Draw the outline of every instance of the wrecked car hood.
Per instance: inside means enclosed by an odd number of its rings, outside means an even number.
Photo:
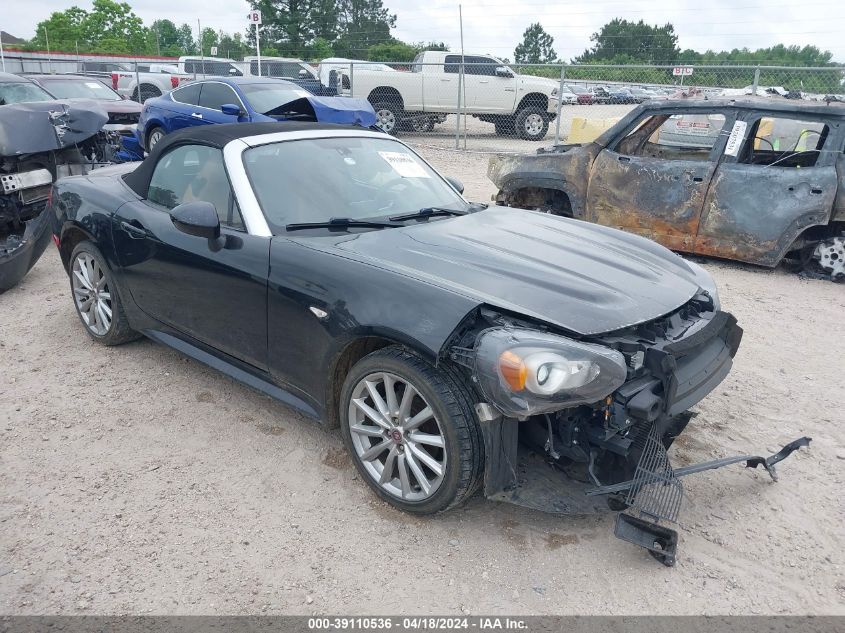
[[[695,271],[679,256],[653,242],[614,229],[541,213],[493,206],[477,213],[400,228],[348,235],[330,242],[304,239],[299,243],[371,263],[470,297],[482,303],[532,317],[582,335],[598,334],[651,320],[677,309],[700,291]]]
[[[103,107],[95,101],[52,101],[12,104],[0,106],[0,156],[13,156],[61,149],[82,141],[96,134],[108,120],[108,115]]]

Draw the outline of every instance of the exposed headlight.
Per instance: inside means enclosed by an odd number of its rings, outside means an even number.
[[[554,88],[551,92],[551,97],[557,97],[559,92],[559,88]]]
[[[522,417],[600,401],[624,383],[627,376],[625,359],[620,352],[603,346],[580,342],[554,335],[527,329],[494,328],[481,333],[475,347],[475,375],[484,396],[507,416]]]

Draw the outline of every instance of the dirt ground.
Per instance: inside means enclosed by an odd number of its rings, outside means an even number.
[[[272,400],[146,339],[117,348],[98,347],[85,336],[74,312],[56,250],[51,247],[21,285],[0,297],[0,614],[146,613],[165,614],[413,613],[628,614],[845,614],[845,427],[842,361],[845,356],[845,287],[734,264],[705,262],[720,284],[723,306],[737,316],[746,333],[732,373],[697,409],[698,415],[672,451],[676,465],[754,451],[770,452],[803,434],[813,437],[811,449],[799,451],[779,467],[781,482],[771,483],[765,473],[736,466],[687,478],[679,563],[672,569],[659,565],[639,549],[612,537],[613,517],[558,517],[476,499],[456,511],[427,519],[407,516],[379,501],[358,478],[336,431],[326,431]],[[469,198],[488,200],[493,188],[484,175],[487,157],[428,150],[424,154],[445,173],[464,179]]]

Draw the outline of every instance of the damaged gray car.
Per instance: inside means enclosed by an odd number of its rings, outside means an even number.
[[[53,182],[63,176],[83,174],[112,155],[119,146],[119,136],[101,130],[108,120],[108,114],[96,103],[66,102],[56,100],[31,81],[0,72],[0,294],[18,283],[32,267],[44,251],[49,240],[49,219],[45,211]]]
[[[540,210],[614,227],[648,237],[675,251],[736,260],[773,268],[787,258],[811,275],[845,281],[845,108],[840,104],[816,104],[748,98],[740,100],[679,100],[647,103],[636,108],[591,143],[583,145],[561,145],[526,156],[501,156],[491,159],[487,175],[499,189],[496,200],[501,205]]]

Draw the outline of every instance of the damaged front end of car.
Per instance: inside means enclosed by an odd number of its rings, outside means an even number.
[[[109,117],[100,107],[59,102],[40,102],[0,106],[0,294],[16,285],[40,258],[50,238],[46,211],[53,182],[64,176],[84,174],[97,165],[110,162],[119,143],[119,135],[101,130]]]
[[[683,496],[682,476],[743,461],[754,467],[761,465],[775,478],[774,464],[809,442],[809,438],[799,438],[771,457],[743,456],[674,469],[666,452],[692,418],[689,409],[711,392],[729,373],[743,333],[732,315],[721,310],[715,288],[701,291],[680,308],[660,318],[596,336],[571,338],[490,309],[479,309],[449,353],[452,362],[464,367],[484,401],[476,407],[484,436],[487,462],[484,478],[484,494],[491,499],[560,514],[589,514],[618,510],[615,536],[643,547],[668,566],[675,563],[678,533],[660,522],[677,522]]]

